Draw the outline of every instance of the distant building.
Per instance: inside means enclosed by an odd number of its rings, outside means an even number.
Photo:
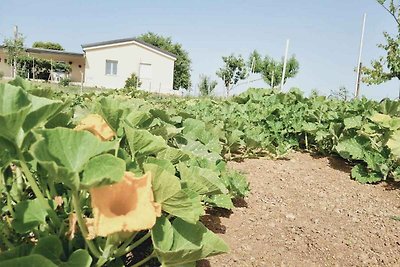
[[[85,61],[83,53],[78,53],[62,51],[45,49],[39,48],[25,48],[25,54],[34,58],[41,59],[46,59],[51,60],[57,62],[61,62],[68,63],[71,67],[71,71],[69,74],[69,76],[73,82],[80,82],[84,68]],[[7,60],[7,56],[6,49],[2,46],[0,46],[0,70],[6,78],[12,78],[12,67]],[[32,70],[29,70],[30,74],[29,78],[33,78]],[[57,73],[54,73],[52,79],[56,78],[58,77]],[[23,78],[28,78],[27,76]]]
[[[173,79],[174,63],[176,59],[175,55],[139,40],[135,38],[129,38],[125,39],[121,39],[82,45],[85,55],[86,60],[85,69],[85,86],[96,86],[108,88],[120,88],[124,86],[126,80],[133,72],[138,76],[141,82],[141,89],[154,92],[168,93],[172,91],[173,87]]]
[[[26,48],[25,53],[29,56],[61,62],[67,63],[71,65],[71,72],[67,75],[71,78],[72,82],[79,82],[83,79],[84,85],[89,87],[120,88],[124,87],[126,79],[134,73],[138,76],[141,83],[140,89],[153,92],[168,93],[173,93],[173,81],[174,63],[177,59],[175,55],[159,48],[134,38],[121,39],[94,43],[82,45],[84,53],[78,53],[37,48]],[[12,77],[12,66],[7,62],[6,49],[0,46],[0,70],[7,78]],[[52,79],[63,76],[63,73],[52,73]],[[30,75],[30,79],[34,75]]]

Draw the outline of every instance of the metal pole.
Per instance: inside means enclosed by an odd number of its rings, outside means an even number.
[[[365,12],[364,14],[363,21],[361,38],[360,43],[359,55],[357,69],[357,73],[355,89],[354,97],[357,98],[359,97],[360,82],[361,70],[361,62],[363,47],[364,37],[366,21],[367,14]]]
[[[282,76],[281,85],[280,89],[283,90],[283,88],[285,77],[287,64],[287,60],[289,47],[289,38],[286,43],[286,48],[284,62],[283,71]]]

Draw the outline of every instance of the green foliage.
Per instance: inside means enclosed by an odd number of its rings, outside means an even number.
[[[40,48],[52,50],[62,51],[66,50],[58,43],[52,42],[47,42],[37,41],[33,43],[32,47],[35,48]]]
[[[17,63],[18,75],[22,77],[35,77],[35,79],[39,79],[48,80],[50,75],[51,70],[61,72],[68,73],[71,71],[71,67],[68,63],[53,61],[46,59],[35,58],[31,56],[27,55],[22,55],[17,57]],[[61,86],[68,86],[69,82],[68,78],[64,78],[68,80],[62,82]],[[33,75],[33,70],[34,72],[35,75]]]
[[[380,84],[393,79],[394,78],[400,79],[400,19],[400,6],[394,2],[394,0],[387,1],[385,0],[376,0],[394,19],[397,25],[397,32],[396,36],[391,36],[389,33],[385,32],[383,34],[386,40],[386,43],[378,44],[378,47],[386,51],[386,56],[383,56],[378,59],[371,62],[371,68],[363,67],[362,70],[364,74],[363,81],[368,84]]]
[[[211,80],[211,78],[207,76],[203,75],[200,75],[200,80],[198,86],[199,91],[202,96],[208,96],[212,94],[214,90],[218,83],[215,81]]]
[[[60,85],[64,87],[65,87],[69,86],[72,80],[70,79],[72,78],[66,77],[65,78],[61,78],[59,82]]]
[[[207,229],[198,221],[205,212],[205,207],[212,206],[229,209],[233,207],[232,199],[245,196],[248,192],[248,184],[243,176],[228,171],[222,157],[224,150],[217,134],[221,131],[203,122],[143,99],[135,98],[123,91],[77,95],[60,93],[48,95],[29,82],[19,77],[7,84],[0,84],[0,169],[0,216],[5,219],[0,222],[0,266],[91,266],[92,262],[99,267],[119,259],[152,235],[152,242],[145,248],[154,251],[140,260],[144,262],[155,257],[166,266],[178,263],[193,265],[199,259],[226,252],[228,248],[222,240]],[[83,217],[92,218],[94,213],[90,203],[90,193],[93,188],[117,183],[122,180],[126,170],[140,176],[146,173],[151,176],[154,199],[162,209],[162,216],[150,232],[140,231],[136,239],[133,234],[109,236],[106,241],[104,237],[96,237],[94,241],[86,239],[88,230]],[[113,141],[102,141],[88,131],[79,131],[71,128],[90,110],[100,114],[116,133]],[[73,214],[77,215],[79,231],[67,232],[74,227],[68,219]],[[173,245],[164,247],[164,242]]]
[[[262,59],[262,57],[256,50],[251,53],[248,64],[252,69],[253,73],[260,73],[264,81],[272,88],[280,84],[282,77],[283,68],[284,64],[283,60],[277,61],[267,56]],[[296,76],[299,70],[299,64],[294,55],[288,59],[287,64],[284,83],[286,83],[287,79],[292,78]]]
[[[178,90],[182,88],[188,90],[191,85],[191,76],[190,71],[191,61],[189,55],[187,51],[183,49],[182,45],[178,43],[173,43],[171,37],[164,37],[160,35],[150,32],[138,36],[138,39],[162,49],[174,54],[177,58],[174,65],[174,74],[173,89]]]
[[[339,100],[346,101],[348,101],[351,97],[349,90],[345,87],[343,86],[336,90],[331,90],[331,93],[329,97],[335,98]]]
[[[132,73],[130,77],[129,76],[125,82],[125,84],[124,88],[129,89],[136,89],[140,88],[141,84],[141,82],[135,73]]]
[[[10,38],[5,39],[3,44],[6,49],[7,59],[8,64],[10,65],[14,64],[14,69],[13,76],[15,77],[18,69],[16,65],[18,61],[17,62],[17,58],[23,54],[24,50],[24,36],[20,35],[16,37],[18,38]]]
[[[223,56],[222,58],[224,62],[224,66],[217,71],[215,74],[223,80],[226,91],[226,95],[229,96],[231,89],[232,91],[233,86],[237,84],[241,80],[246,79],[248,72],[245,61],[242,56],[236,57],[233,53],[229,56]]]

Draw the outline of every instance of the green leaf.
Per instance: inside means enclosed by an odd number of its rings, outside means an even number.
[[[229,210],[233,208],[234,206],[232,202],[231,198],[229,195],[221,194],[217,194],[219,195],[214,195],[205,198],[205,201],[212,206],[227,209]]]
[[[142,157],[146,156],[155,155],[159,152],[166,149],[167,147],[165,140],[161,137],[152,135],[149,131],[136,129],[126,126],[125,129],[126,136],[131,152],[134,157]]]
[[[0,169],[10,164],[12,160],[16,160],[18,157],[17,155],[17,151],[14,144],[6,139],[0,136]]]
[[[32,249],[32,245],[24,244],[21,245],[16,247],[0,253],[0,267],[3,261],[9,260],[14,258],[18,258],[29,255]]]
[[[44,139],[34,144],[32,151],[39,161],[55,160],[58,164],[67,168],[69,171],[80,172],[91,157],[115,148],[115,143],[111,142],[103,142],[87,131],[77,131],[65,128],[56,128],[54,129],[45,130],[39,131],[43,138]],[[47,153],[40,153],[43,151]]]
[[[92,262],[92,259],[87,250],[79,249],[75,251],[74,251],[70,257],[69,258],[68,262],[64,263],[62,263],[58,266],[65,267],[90,267]]]
[[[188,190],[181,190],[175,194],[171,197],[165,200],[162,204],[162,209],[166,212],[173,215],[178,217],[188,222],[192,223],[196,223],[199,219],[200,216],[204,215],[204,209],[201,204],[201,200],[199,195],[196,192]]]
[[[115,142],[102,142],[90,133],[86,131],[77,131],[65,128],[54,128],[56,129],[44,130],[38,132],[42,135],[43,139],[35,143],[31,148],[31,152],[39,163],[48,171],[50,175],[54,177],[58,181],[62,182],[73,189],[79,188],[79,174],[91,158],[97,155],[115,148]]]
[[[17,233],[25,233],[33,229],[39,225],[46,222],[47,211],[40,203],[38,199],[28,200],[19,202],[15,207],[15,217],[12,223],[13,227]]]
[[[346,159],[352,159],[363,160],[364,156],[364,147],[367,143],[367,140],[364,139],[360,137],[347,137],[347,138],[340,140],[336,146],[336,150],[340,155],[341,156]]]
[[[353,116],[355,117],[345,118],[344,121],[345,129],[357,129],[361,128],[362,124],[362,117],[360,116]]]
[[[396,131],[392,133],[389,140],[388,139],[387,145],[391,150],[392,153],[395,157],[400,158],[400,131]]]
[[[147,163],[143,165],[145,172],[151,172],[152,176],[152,186],[154,194],[155,201],[158,203],[163,204],[164,201],[173,196],[181,190],[181,186],[180,183],[179,178],[175,176],[175,171],[174,173],[175,168],[170,164],[166,164],[165,161],[163,166],[161,162]]]
[[[383,179],[382,176],[377,173],[373,172],[369,172],[363,165],[359,164],[352,168],[351,174],[352,178],[359,182],[364,184],[367,183],[375,183],[379,182]]]
[[[23,125],[24,132],[26,132],[33,128],[41,123],[45,124],[49,118],[53,116],[62,110],[64,106],[64,102],[52,100],[49,99],[30,95],[30,99],[32,104],[32,107],[27,116]]]
[[[190,156],[185,152],[181,150],[174,148],[170,147],[166,147],[168,148],[162,151],[157,154],[157,158],[171,161],[171,163],[176,164],[180,162],[186,161],[190,159]]]
[[[219,174],[209,169],[202,168],[195,166],[189,168],[183,163],[179,163],[178,168],[183,184],[189,189],[194,191],[201,195],[204,194],[223,193],[227,193],[228,191],[223,183],[219,178]]]
[[[9,267],[22,267],[20,266],[27,267],[39,267],[37,266],[44,267],[56,267],[58,266],[48,259],[40,255],[28,255],[30,256],[26,256],[12,259],[1,262],[0,261],[0,266]]]
[[[192,263],[210,256],[228,252],[229,249],[225,242],[216,235],[210,231],[199,222],[192,224],[178,218],[176,218],[172,224],[163,216],[158,218],[156,224],[152,230],[152,238],[156,254],[160,263],[164,266],[177,266]]]
[[[214,152],[210,152],[206,146],[200,142],[198,141],[194,141],[189,139],[185,145],[181,145],[181,150],[185,152],[189,152],[191,156],[192,155],[197,157],[204,158],[214,163],[222,159],[220,155],[219,154]]]
[[[32,106],[27,94],[20,88],[16,87],[9,84],[0,84],[0,123],[1,127],[0,136],[1,136],[10,141],[15,141],[21,137],[22,133],[22,126],[28,113]]]
[[[371,121],[372,121],[383,127],[387,128],[391,130],[398,130],[400,127],[400,118],[396,117],[393,118],[390,116],[389,115],[377,113],[370,117]]]
[[[63,252],[63,250],[61,242],[58,237],[54,236],[49,236],[41,238],[40,238],[38,243],[33,249],[31,253],[32,254],[36,254],[41,255],[52,261],[54,263],[58,265],[61,263],[60,258]]]
[[[108,154],[101,154],[103,155],[96,156],[90,159],[84,169],[82,178],[81,185],[86,188],[90,188],[92,187],[106,185],[118,182],[123,178],[125,170],[125,164],[124,160],[118,158],[112,155]]]

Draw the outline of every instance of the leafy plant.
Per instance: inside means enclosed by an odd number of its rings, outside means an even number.
[[[125,84],[124,88],[129,89],[136,89],[140,88],[141,84],[141,82],[135,73],[132,73],[130,77],[129,76],[125,82]]]

